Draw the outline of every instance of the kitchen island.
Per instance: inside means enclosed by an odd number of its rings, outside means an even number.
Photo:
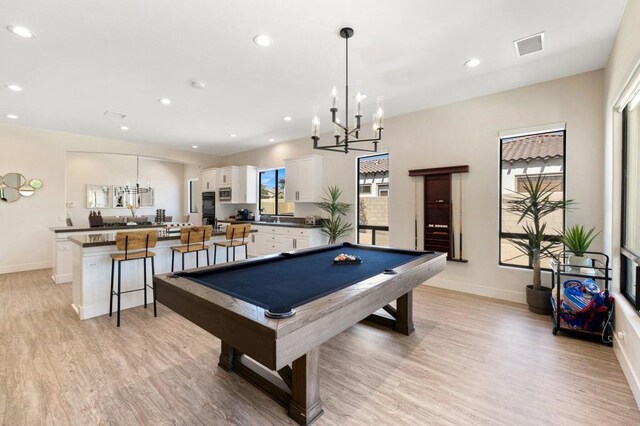
[[[71,245],[73,296],[72,306],[81,320],[103,315],[109,313],[109,300],[111,269],[111,254],[118,252],[116,248],[116,232],[73,235],[68,237],[68,241]],[[170,272],[172,252],[171,247],[180,245],[180,234],[168,232],[165,226],[159,229],[158,241],[156,247],[150,250],[155,253],[155,272],[158,274]],[[122,263],[122,290],[125,291],[142,287],[143,279],[143,269],[139,261]],[[123,293],[121,304],[121,310],[142,305],[144,301],[144,292]],[[211,246],[210,258],[213,263],[213,242],[225,240],[225,228],[213,231],[211,242],[206,243]],[[195,254],[188,254],[185,258],[184,269],[195,268]],[[225,250],[219,248],[217,258],[218,263],[226,262]],[[176,270],[182,270],[181,256],[176,255]],[[244,260],[244,250],[238,249],[236,255],[236,260]],[[139,226],[128,226],[125,231],[135,231],[145,229]],[[199,253],[201,266],[206,264],[206,253]],[[148,300],[152,300],[151,289],[147,289]]]

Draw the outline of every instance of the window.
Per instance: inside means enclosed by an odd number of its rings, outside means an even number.
[[[188,195],[189,209],[189,213],[198,213],[198,203],[196,186],[199,179],[189,179],[188,182]]]
[[[363,195],[367,195],[372,193],[372,188],[371,184],[361,184],[360,187],[360,194]]]
[[[389,245],[388,199],[389,181],[389,154],[362,157],[357,160],[358,200],[357,206],[358,216],[357,227],[358,243],[385,246]]]
[[[640,221],[638,217],[640,213],[639,203],[640,175],[638,168],[640,167],[640,108],[638,104],[640,100],[640,95],[636,95],[635,99],[630,102],[623,111],[623,127],[622,178],[621,259],[621,291],[633,304],[636,310],[640,312],[640,287],[637,282],[640,277]]]
[[[285,187],[286,177],[284,168],[261,171],[259,175],[260,188],[259,209],[260,213],[264,215],[293,215],[294,211],[294,203],[285,201]]]
[[[501,138],[500,143],[501,148],[500,169],[500,228],[499,263],[503,265],[523,267],[530,267],[530,259],[520,251],[509,239],[525,237],[522,228],[525,222],[518,223],[519,217],[505,210],[505,201],[516,193],[522,193],[528,178],[534,181],[541,177],[553,200],[565,200],[565,130],[533,134],[515,137]],[[545,217],[547,237],[550,239],[555,237],[558,231],[564,230],[565,216],[564,211],[560,210]],[[542,258],[542,266],[548,269],[550,259]]]

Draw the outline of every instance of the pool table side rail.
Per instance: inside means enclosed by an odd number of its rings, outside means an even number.
[[[276,369],[282,368],[319,345],[363,320],[386,305],[411,291],[445,269],[446,263],[446,253],[440,253],[426,257],[422,257],[396,268],[398,275],[379,275],[309,303],[301,307],[291,321],[279,320],[276,347]]]

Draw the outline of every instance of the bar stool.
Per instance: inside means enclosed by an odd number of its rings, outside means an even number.
[[[109,316],[112,317],[113,300],[113,296],[117,296],[117,327],[120,326],[121,294],[139,291],[144,291],[144,307],[147,308],[147,287],[151,288],[153,293],[153,297],[154,317],[157,317],[157,311],[155,291],[155,282],[151,287],[147,283],[147,258],[151,258],[151,264],[152,276],[155,275],[154,253],[148,250],[155,247],[157,242],[158,234],[158,230],[152,230],[148,231],[126,232],[118,232],[116,235],[116,249],[125,252],[111,254],[112,263],[111,274],[111,282],[110,305]],[[144,270],[144,287],[125,291],[121,291],[121,263],[133,260],[143,260]],[[118,273],[117,292],[114,291],[114,274],[116,261],[118,264]]]
[[[229,261],[229,249],[233,249],[233,261],[235,261],[235,253],[237,247],[244,246],[245,250],[245,258],[248,258],[248,241],[245,241],[249,234],[251,229],[251,224],[238,224],[234,225],[228,225],[226,228],[226,234],[225,236],[227,240],[222,242],[214,242],[214,265],[216,264],[217,250],[218,247],[226,247],[226,260]]]
[[[182,269],[184,270],[185,253],[196,253],[196,267],[199,267],[199,252],[206,251],[207,265],[209,265],[209,250],[210,246],[205,244],[207,242],[211,239],[213,228],[209,225],[206,226],[196,226],[181,229],[181,246],[177,246],[171,247],[172,255],[171,272],[174,272],[174,263],[175,253],[181,253],[182,257]]]

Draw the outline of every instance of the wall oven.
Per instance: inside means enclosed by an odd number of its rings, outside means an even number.
[[[219,190],[219,201],[222,202],[230,202],[232,199],[232,192],[231,187],[220,187]]]

